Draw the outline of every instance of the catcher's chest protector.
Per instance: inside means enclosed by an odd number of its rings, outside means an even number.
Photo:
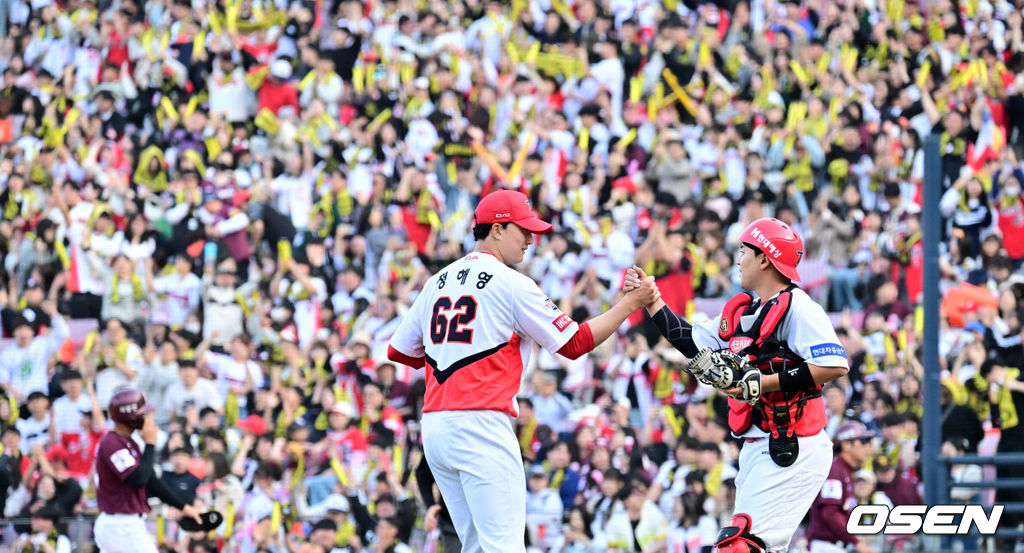
[[[741,293],[730,300],[723,309],[719,331],[720,338],[728,343],[732,352],[746,356],[765,375],[799,368],[805,361],[778,339],[776,331],[791,307],[793,285],[762,305],[749,294]],[[729,428],[737,435],[742,435],[754,424],[774,437],[811,436],[821,431],[828,423],[820,386],[794,393],[777,391],[763,394],[755,407],[730,397]],[[757,317],[747,330],[742,328],[741,318],[757,313]]]

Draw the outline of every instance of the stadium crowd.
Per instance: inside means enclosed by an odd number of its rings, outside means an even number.
[[[805,237],[801,286],[833,313],[852,371],[825,391],[830,433],[846,420],[861,420],[876,434],[856,479],[860,502],[920,503],[922,199],[925,136],[940,135],[944,231],[942,352],[944,454],[1024,449],[1024,277],[1024,163],[1024,14],[1021,0],[512,0],[352,0],[269,2],[258,0],[0,0],[0,301],[6,346],[0,353],[0,505],[11,520],[2,537],[12,551],[70,552],[68,516],[96,513],[93,452],[108,423],[103,410],[117,387],[142,389],[161,423],[161,478],[194,503],[226,513],[226,523],[209,535],[180,532],[170,509],[156,508],[152,527],[165,550],[183,552],[436,552],[455,535],[422,459],[417,421],[424,394],[423,373],[386,361],[387,341],[428,276],[473,247],[472,212],[478,198],[497,188],[520,188],[557,230],[539,241],[520,268],[578,322],[605,310],[619,292],[623,271],[635,263],[654,276],[674,311],[707,317],[737,292],[735,235],[751,220],[774,215]],[[728,431],[724,397],[687,379],[682,355],[660,340],[639,311],[617,339],[574,361],[539,352],[525,375],[516,422],[530,487],[527,510],[530,551],[577,553],[607,551],[708,552],[720,525],[730,520],[739,444]],[[978,467],[954,466],[953,481],[982,479]],[[954,487],[953,498],[969,502],[992,498]],[[1011,490],[1000,501],[1024,500]]]

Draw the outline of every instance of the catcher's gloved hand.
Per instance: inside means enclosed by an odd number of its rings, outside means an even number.
[[[746,402],[752,405],[756,403],[760,397],[761,393],[761,382],[762,376],[760,370],[748,364],[744,364],[744,371],[740,376],[738,380],[734,383],[734,388],[740,388],[737,392],[732,394],[735,398]]]
[[[739,390],[732,393],[733,396],[749,403],[755,403],[761,395],[761,373],[757,368],[750,365],[746,357],[738,355],[728,350],[717,350],[705,349],[698,354],[688,366],[688,370],[699,380],[720,390],[732,390],[739,387]]]

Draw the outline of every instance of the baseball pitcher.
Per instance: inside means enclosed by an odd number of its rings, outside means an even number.
[[[537,217],[524,194],[506,189],[483,197],[475,211],[476,250],[435,274],[425,285],[390,342],[388,358],[415,367],[427,366],[426,391],[422,428],[425,454],[452,518],[465,553],[524,553],[526,486],[523,462],[512,422],[517,413],[516,395],[534,341],[548,351],[574,359],[590,351],[614,333],[632,312],[658,298],[652,279],[637,279],[637,288],[604,314],[579,325],[547,298],[532,279],[510,267],[521,262],[535,235],[549,232],[553,227]]]

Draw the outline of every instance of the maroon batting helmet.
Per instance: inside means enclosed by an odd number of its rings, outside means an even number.
[[[114,393],[110,401],[108,412],[111,419],[116,423],[120,423],[132,429],[141,429],[144,423],[145,415],[154,409],[153,405],[147,404],[144,396],[140,390],[125,388]]]

